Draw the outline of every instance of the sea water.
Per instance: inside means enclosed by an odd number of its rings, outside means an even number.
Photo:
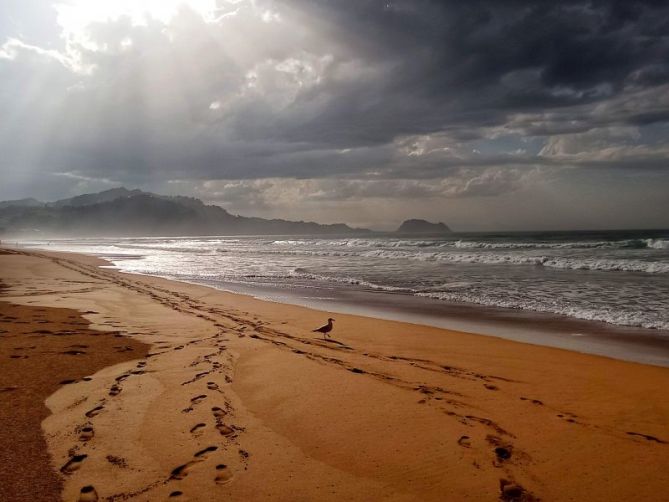
[[[111,238],[22,242],[24,246],[92,254],[108,259],[121,271],[153,275],[229,289],[235,285],[243,286],[245,291],[270,287],[276,290],[299,290],[302,297],[323,295],[322,291],[368,291],[379,295],[392,294],[399,301],[406,296],[430,298],[443,302],[547,313],[623,326],[646,328],[662,333],[669,329],[669,231],[624,231],[620,232],[554,232],[453,234],[445,237],[400,237],[387,235],[362,237],[257,237]]]

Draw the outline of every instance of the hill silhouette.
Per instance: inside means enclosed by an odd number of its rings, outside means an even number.
[[[449,227],[443,223],[432,223],[422,219],[410,219],[404,221],[396,231],[396,233],[403,234],[421,234],[425,235],[429,234],[434,235],[452,233]]]
[[[31,199],[0,202],[0,225],[5,235],[31,237],[128,236],[241,235],[271,235],[340,234],[363,233],[369,230],[352,228],[344,224],[320,224],[313,222],[267,219],[234,215],[219,206],[205,204],[197,198],[178,196],[165,196],[121,187],[97,193],[80,195],[72,198],[46,203]]]

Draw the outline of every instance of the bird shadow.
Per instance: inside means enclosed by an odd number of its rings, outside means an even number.
[[[341,346],[341,347],[350,349],[353,348],[349,346],[344,343],[341,342],[333,339],[326,339],[318,338],[319,341],[335,345]]]

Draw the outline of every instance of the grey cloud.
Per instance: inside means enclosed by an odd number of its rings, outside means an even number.
[[[243,205],[245,209],[254,208],[267,208],[278,205],[286,205],[296,202],[318,204],[325,202],[362,201],[373,199],[387,199],[391,197],[397,200],[407,200],[431,198],[485,197],[503,194],[531,186],[538,173],[537,169],[530,170],[493,167],[480,169],[460,169],[450,176],[438,179],[421,180],[411,179],[312,179],[274,178],[258,180],[222,180],[198,182],[175,180],[168,183],[170,192],[178,193],[180,189],[195,193],[204,200],[234,207]]]

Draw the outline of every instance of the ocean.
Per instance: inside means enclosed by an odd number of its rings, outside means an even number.
[[[261,298],[263,290],[284,291],[290,302],[290,291],[297,291],[303,299],[353,290],[395,295],[421,297],[452,303],[545,313],[624,326],[669,331],[669,231],[553,232],[455,234],[438,238],[362,237],[220,237],[71,239],[22,242],[24,246],[92,254],[108,259],[121,271],[153,275],[232,290],[255,291]]]

